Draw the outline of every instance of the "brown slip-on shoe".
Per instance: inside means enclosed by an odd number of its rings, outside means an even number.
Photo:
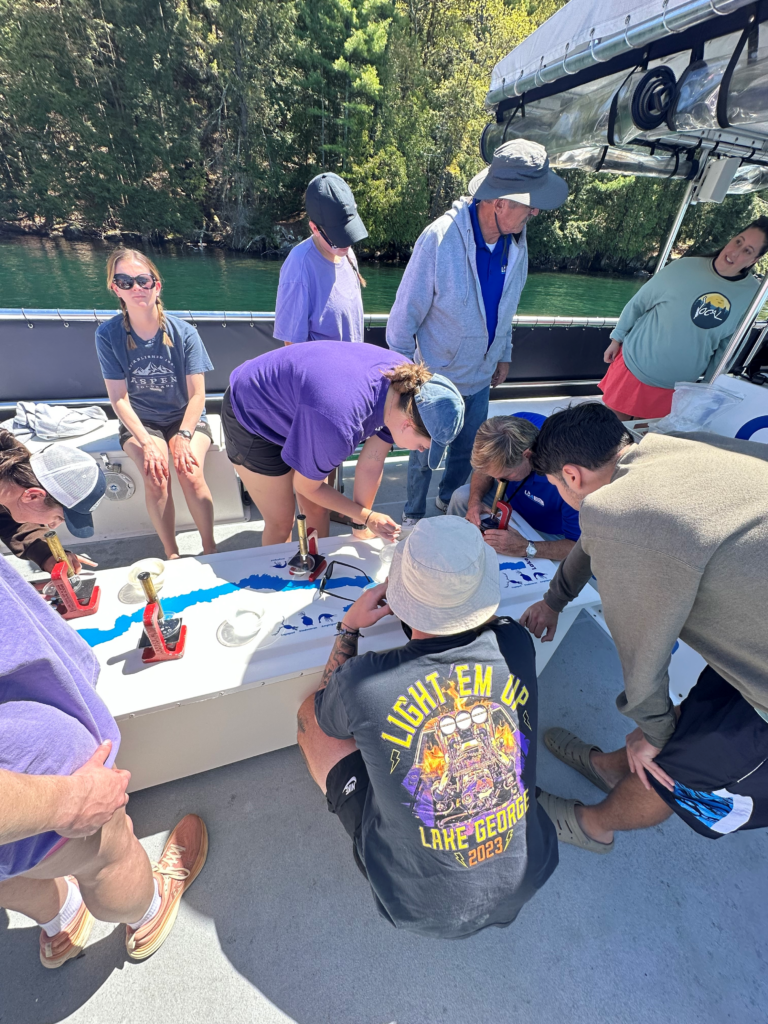
[[[174,828],[166,843],[160,860],[152,865],[161,901],[159,910],[145,925],[135,931],[126,925],[126,948],[130,959],[143,960],[152,955],[163,943],[174,925],[182,896],[198,875],[206,861],[208,849],[208,836],[206,827],[201,818],[193,814],[187,814]]]
[[[75,917],[69,925],[50,938],[42,928],[39,941],[40,951],[40,960],[43,966],[50,969],[54,969],[61,966],[68,960],[80,955],[87,943],[95,920],[88,910],[83,902]],[[77,885],[77,880],[68,875],[68,879]]]

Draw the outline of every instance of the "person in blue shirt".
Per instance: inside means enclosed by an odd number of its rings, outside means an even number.
[[[117,297],[122,311],[96,329],[96,348],[109,399],[120,422],[119,443],[143,475],[147,510],[169,560],[180,557],[175,534],[175,511],[171,492],[170,469],[171,460],[193,520],[201,535],[204,554],[215,553],[213,499],[203,473],[204,457],[214,438],[205,414],[205,372],[214,369],[195,327],[165,312],[160,298],[161,282],[156,265],[137,250],[119,249],[111,253],[107,265],[107,286]]]
[[[543,537],[542,541],[530,542],[514,529],[485,531],[485,540],[500,554],[516,556],[542,557],[558,561],[565,559],[580,536],[578,512],[563,501],[558,491],[545,477],[534,472],[530,460],[530,450],[546,417],[535,413],[524,412],[511,416],[497,416],[486,420],[477,431],[472,453],[473,473],[469,484],[455,491],[449,504],[448,514],[463,516],[479,527],[481,519],[491,507],[499,479],[510,481],[503,497],[526,522]]]

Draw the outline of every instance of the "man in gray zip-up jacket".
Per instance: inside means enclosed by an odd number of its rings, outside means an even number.
[[[420,357],[432,371],[441,373],[454,383],[466,401],[464,428],[450,446],[437,500],[438,508],[445,512],[453,491],[464,484],[469,476],[471,451],[477,429],[487,417],[490,387],[506,380],[511,356],[512,322],[527,275],[526,222],[541,210],[561,206],[568,194],[567,184],[550,170],[545,149],[538,144],[516,139],[497,148],[491,165],[469,182],[470,198],[462,198],[421,233],[404,275],[387,324],[388,346],[412,359]],[[431,477],[427,452],[412,454],[409,465],[408,494],[402,521],[410,526],[426,514],[426,499]]]

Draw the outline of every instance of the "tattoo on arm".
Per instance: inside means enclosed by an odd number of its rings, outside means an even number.
[[[358,638],[343,634],[339,634],[336,638],[322,677],[319,689],[325,688],[330,678],[334,671],[352,657],[357,656]]]

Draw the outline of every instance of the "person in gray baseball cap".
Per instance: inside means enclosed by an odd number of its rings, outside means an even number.
[[[512,347],[512,322],[528,272],[526,223],[542,209],[554,209],[566,202],[568,184],[550,169],[546,149],[537,143],[519,139],[502,144],[495,152],[491,164],[469,181],[469,196],[454,202],[452,208],[424,229],[416,243],[399,288],[386,328],[389,347],[411,358],[417,357],[453,382],[465,400],[464,427],[449,448],[444,472],[435,501],[439,510],[446,511],[453,492],[467,482],[471,470],[470,457],[476,432],[488,415],[490,388],[504,382],[508,374]],[[425,515],[431,470],[423,453],[413,452],[409,463],[407,500],[403,512],[403,525],[412,526]]]

